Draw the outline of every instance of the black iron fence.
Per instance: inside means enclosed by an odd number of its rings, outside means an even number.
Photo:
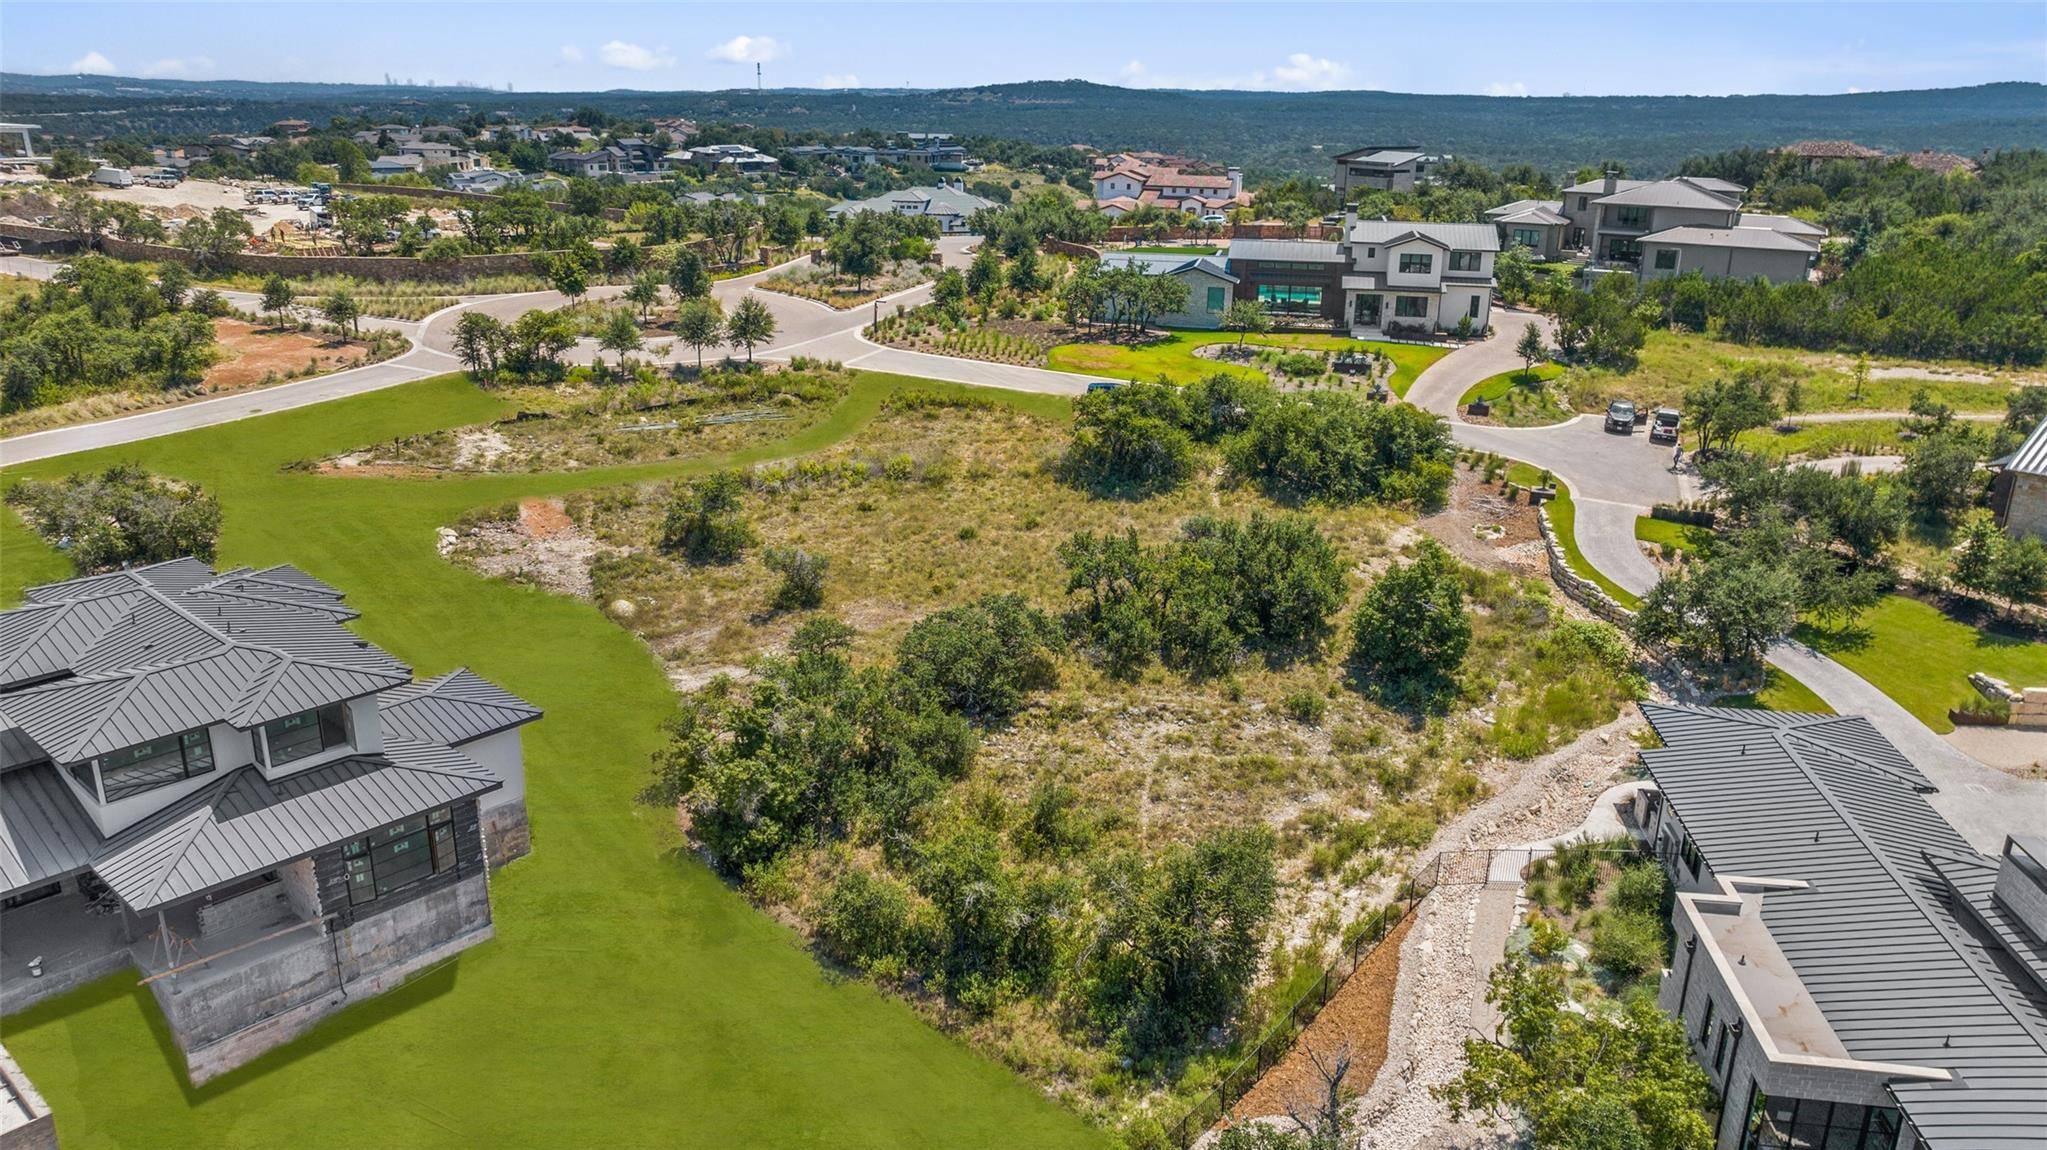
[[[1278,1064],[1321,1010],[1363,963],[1395,929],[1412,917],[1420,904],[1436,887],[1441,876],[1441,857],[1402,881],[1394,901],[1360,920],[1355,933],[1310,988],[1277,1017],[1249,1054],[1223,1074],[1216,1084],[1176,1121],[1165,1128],[1171,1145],[1187,1150],[1230,1111],[1272,1067]]]

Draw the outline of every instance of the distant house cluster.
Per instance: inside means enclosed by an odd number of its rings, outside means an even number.
[[[488,158],[468,147],[466,139],[459,129],[441,125],[419,126],[387,122],[355,133],[352,138],[366,148],[379,151],[370,162],[371,176],[381,179],[407,174],[423,174],[429,169],[441,169],[460,174],[491,167]]]
[[[843,169],[855,170],[879,164],[895,166],[911,165],[924,167],[936,172],[966,172],[982,166],[948,133],[905,133],[889,143],[881,146],[853,145],[798,145],[786,150],[785,155],[792,160],[803,159],[829,162]]]
[[[1134,152],[1098,157],[1092,166],[1091,179],[1096,207],[1114,219],[1145,205],[1201,216],[1219,215],[1252,202],[1244,189],[1241,169],[1232,166],[1220,172],[1200,169],[1192,160],[1149,152]]]
[[[867,212],[926,217],[937,221],[943,234],[961,234],[970,231],[969,221],[975,212],[1000,207],[993,201],[967,192],[962,181],[956,180],[949,184],[898,190],[867,199],[841,202],[827,209],[827,214],[836,219]]]
[[[722,176],[742,176],[774,173],[779,169],[779,160],[749,145],[730,143],[709,145],[667,153],[662,159],[672,167],[689,167],[707,174]]]
[[[1655,181],[1622,179],[1609,172],[1604,178],[1567,186],[1560,200],[1520,200],[1491,209],[1487,214],[1504,243],[1526,248],[1542,259],[1559,259],[1569,252],[1588,250],[1595,268],[1629,270],[1654,279],[1697,272],[1709,278],[1763,278],[1778,283],[1802,281],[1816,261],[1825,229],[1796,217],[1742,211],[1743,186],[1724,180],[1690,176]]]
[[[639,137],[624,137],[602,147],[587,151],[568,149],[551,152],[547,161],[551,169],[564,175],[594,178],[610,175],[656,179],[666,175],[673,167],[673,153],[665,153],[653,143]]]
[[[1779,153],[1797,158],[1808,172],[1825,163],[1835,161],[1879,163],[1902,159],[1916,169],[1943,175],[1958,172],[1974,172],[1980,169],[1978,161],[1953,153],[1924,150],[1896,155],[1847,140],[1804,140],[1775,149]]]
[[[465,669],[417,681],[411,669],[342,625],[356,616],[337,589],[293,566],[218,571],[189,558],[28,589],[25,605],[0,614],[0,1014],[14,1011],[127,967],[140,972],[196,1085],[291,1039],[346,1004],[377,994],[493,935],[488,869],[528,851],[520,730],[541,712]]]

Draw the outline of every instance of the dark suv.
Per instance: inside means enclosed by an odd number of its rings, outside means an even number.
[[[1636,422],[1636,407],[1630,400],[1614,400],[1609,405],[1605,418],[1605,430],[1631,434]]]

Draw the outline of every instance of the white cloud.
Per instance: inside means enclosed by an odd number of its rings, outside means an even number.
[[[559,50],[559,56],[562,61],[571,64],[582,64],[586,58],[586,53],[581,47],[571,44],[563,44]]]
[[[855,88],[860,86],[858,75],[851,73],[827,73],[819,79],[818,86],[824,88]]]
[[[204,56],[196,56],[188,58],[164,58],[138,68],[136,75],[147,78],[180,78],[213,71],[213,60]]]
[[[1496,82],[1487,85],[1485,94],[1494,97],[1524,97],[1529,95],[1527,85],[1522,81]]]
[[[1290,54],[1284,63],[1268,71],[1254,72],[1250,86],[1256,88],[1278,88],[1308,90],[1337,88],[1349,79],[1352,70],[1348,64],[1302,52]]]
[[[772,37],[739,35],[713,48],[706,54],[709,58],[735,63],[762,63],[782,58],[788,54],[788,46]]]
[[[1132,82],[1141,81],[1146,75],[1146,67],[1140,60],[1132,59],[1122,66],[1118,74],[1121,79]]]
[[[114,64],[106,57],[98,51],[90,51],[72,63],[69,70],[75,73],[110,75],[116,72]]]
[[[603,44],[598,51],[600,60],[608,66],[639,71],[649,71],[673,67],[676,59],[662,49],[649,49],[640,45],[616,40]]]
[[[1846,94],[1859,94],[1864,90],[1860,87],[1850,85],[1846,90]]]

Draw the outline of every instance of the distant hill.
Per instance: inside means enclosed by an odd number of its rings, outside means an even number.
[[[1493,164],[1518,160],[1558,171],[1612,157],[1641,175],[1665,172],[1687,155],[1746,145],[1769,146],[1806,138],[1846,138],[1891,150],[1934,149],[1971,154],[1987,149],[2047,146],[2047,85],[2002,82],[1966,88],[1814,96],[1492,98],[1361,91],[1306,93],[1129,89],[1078,81],[1050,81],[956,89],[509,92],[487,89],[229,81],[206,82],[0,73],[0,117],[87,136],[147,132],[253,131],[288,115],[319,122],[341,113],[380,118],[454,117],[460,105],[527,116],[589,106],[617,115],[676,115],[800,131],[925,130],[1117,148],[1150,148],[1239,163],[1254,173],[1324,172],[1333,154],[1367,143],[1411,143]]]

